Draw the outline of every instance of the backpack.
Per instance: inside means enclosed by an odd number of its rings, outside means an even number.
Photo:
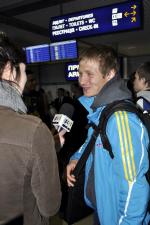
[[[148,132],[149,138],[150,141],[150,117],[149,112],[145,111],[147,112],[144,111],[140,108],[133,102],[128,100],[119,100],[121,101],[116,101],[107,105],[103,110],[101,114],[98,127],[97,126],[92,124],[92,126],[94,129],[98,129],[100,133],[101,139],[103,146],[109,153],[111,158],[112,158],[113,160],[114,156],[111,145],[107,136],[106,131],[107,122],[110,117],[114,112],[119,111],[123,111],[132,112],[136,114],[138,116],[145,126]],[[146,175],[146,177],[150,185],[150,167],[149,165],[149,169]],[[148,152],[149,158],[149,163],[150,161],[150,143]]]

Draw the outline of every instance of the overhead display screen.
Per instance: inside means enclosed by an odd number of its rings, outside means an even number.
[[[57,17],[52,17],[49,24],[50,28],[50,37],[51,41],[57,41],[69,39],[86,36],[96,35],[108,33],[138,29],[142,28],[142,1],[140,0],[130,1],[111,5],[88,10],[76,13],[69,14]]]
[[[72,59],[73,59],[78,57],[77,50],[77,44],[76,40],[68,40],[70,41],[65,41],[53,43],[50,44],[50,47],[51,61],[59,60]]]
[[[43,45],[39,45],[27,47],[25,49],[26,53],[26,57],[27,63],[45,62],[51,61],[50,60],[50,49],[49,44],[41,44]]]
[[[79,63],[77,62],[68,62],[70,63],[66,63],[66,71],[65,72],[66,76],[66,80],[78,80],[79,76],[79,72],[78,71],[79,67]]]

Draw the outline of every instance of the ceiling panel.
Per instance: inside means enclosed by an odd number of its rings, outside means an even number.
[[[56,5],[56,6],[49,7],[44,9],[38,10],[37,11],[33,13],[34,12],[24,13],[26,14],[17,15],[16,18],[21,19],[21,20],[29,22],[33,24],[37,24],[38,22],[38,25],[48,29],[49,21],[51,17],[60,15],[60,5]]]
[[[7,0],[3,1],[5,0],[0,0],[0,6],[3,7],[13,5],[18,3],[22,3],[26,1],[23,0],[13,0],[9,1],[11,0]]]
[[[25,5],[32,2],[37,2],[37,0],[0,0],[0,8],[4,8],[5,10],[9,10],[7,9],[17,7],[21,5]]]
[[[48,28],[50,17],[56,16],[88,9],[93,8],[104,6],[120,2],[124,2],[127,0],[62,0],[24,0],[26,1],[18,0],[0,0],[0,14],[1,28],[5,31],[15,39],[19,41],[25,45],[35,44],[46,43],[50,41]],[[144,12],[144,23],[143,30],[134,31],[108,34],[90,37],[82,38],[78,39],[79,47],[96,44],[97,45],[104,44],[108,44],[113,46],[122,54],[131,56],[134,55],[145,55],[150,54],[150,43],[149,39],[150,35],[150,0],[143,0]],[[31,3],[35,4],[34,5],[33,11],[31,11]],[[23,13],[23,7],[26,11]],[[20,12],[19,14],[19,9],[22,9]],[[41,5],[41,8],[38,7]],[[7,12],[11,12],[10,14]]]

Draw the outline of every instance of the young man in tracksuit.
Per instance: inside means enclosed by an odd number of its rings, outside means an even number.
[[[109,119],[107,123],[106,132],[111,145],[114,156],[114,159],[111,158],[108,151],[103,147],[100,135],[98,137],[95,144],[95,147],[90,154],[86,163],[85,180],[85,200],[88,205],[94,209],[98,217],[97,224],[106,225],[148,225],[150,220],[147,212],[147,208],[150,191],[149,185],[144,174],[148,171],[149,166],[148,153],[148,148],[149,140],[147,131],[140,119],[133,113],[124,111],[120,111],[113,114]],[[118,100],[131,100],[131,95],[122,79],[121,80],[118,74],[118,67],[117,56],[114,50],[109,47],[104,46],[100,48],[89,48],[82,52],[79,61],[79,83],[83,89],[84,95],[80,100],[84,106],[89,112],[88,117],[89,123],[92,122],[98,125],[102,110],[107,105]],[[86,146],[90,139],[94,129],[90,126],[86,141],[76,153],[72,157],[67,167],[67,178],[68,186],[73,186],[76,179],[71,173],[74,169]]]

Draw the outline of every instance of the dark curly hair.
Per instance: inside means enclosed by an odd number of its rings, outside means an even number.
[[[19,63],[25,63],[25,54],[23,50],[24,49],[19,48],[16,44],[11,41],[4,32],[0,32],[0,79],[2,79],[2,75],[5,67],[8,62],[9,62],[11,66],[11,69],[12,71],[15,66],[17,74],[16,78],[17,82],[20,78],[20,74]]]

